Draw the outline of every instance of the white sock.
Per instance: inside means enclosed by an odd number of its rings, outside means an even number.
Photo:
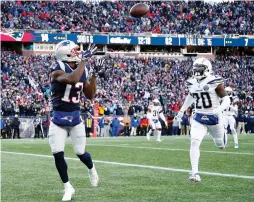
[[[228,140],[228,135],[225,130],[224,139],[224,145],[227,146]]]
[[[197,172],[198,174],[198,168],[200,153],[200,143],[201,143],[200,141],[196,139],[192,139],[191,142],[190,153],[190,157],[192,169],[192,175],[196,174]]]
[[[72,187],[72,186],[69,181],[65,183],[64,184],[64,188]]]
[[[147,134],[146,134],[149,138],[152,133],[153,132],[151,128]]]
[[[157,132],[157,140],[160,140],[161,138],[161,131],[159,129]]]
[[[236,131],[234,128],[232,129],[231,130],[234,140],[234,144],[238,144],[238,136]]]

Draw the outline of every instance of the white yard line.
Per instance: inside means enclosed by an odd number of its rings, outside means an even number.
[[[102,144],[86,144],[89,146],[96,146],[109,147],[126,148],[141,149],[156,150],[173,151],[183,151],[188,152],[191,150],[187,149],[177,149],[169,148],[165,148],[155,147],[157,148],[151,147],[142,147],[136,146],[138,147],[123,145],[114,145],[104,144],[106,145]],[[236,152],[219,151],[203,150],[201,150],[201,152],[208,153],[212,153],[227,154],[244,155],[254,155],[254,153],[250,153]]]
[[[149,169],[160,170],[178,172],[188,173],[192,172],[190,170],[173,168],[165,167],[154,166],[146,165],[134,164],[115,162],[106,161],[96,160],[92,160],[97,163],[98,163],[114,165],[129,167],[147,168]],[[253,179],[254,181],[254,176],[250,176],[234,174],[229,174],[210,172],[200,171],[199,173],[201,174],[215,176],[227,177],[234,178],[249,179]],[[11,152],[5,151],[1,151],[1,153],[8,154],[20,155],[27,156],[39,157],[46,158],[53,158],[53,156],[49,155],[44,155],[28,153]],[[66,158],[64,159],[79,161],[79,159],[77,158],[64,157]]]

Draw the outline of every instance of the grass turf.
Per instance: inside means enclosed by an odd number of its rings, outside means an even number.
[[[106,202],[137,201],[141,202],[154,201],[160,202],[179,201],[188,201],[207,202],[214,201],[219,202],[254,201],[254,179],[245,179],[219,176],[201,175],[202,183],[192,183],[188,181],[188,172],[177,172],[160,170],[156,169],[106,164],[104,163],[95,163],[100,179],[100,185],[94,188],[90,186],[87,171],[81,161],[67,160],[70,180],[76,191],[73,201],[100,202]],[[99,138],[87,140],[87,149],[95,160],[153,166],[165,167],[190,170],[189,153],[189,141],[187,137],[163,137],[164,141],[160,143],[155,142],[155,138],[148,142],[144,137],[120,137],[116,138]],[[9,202],[17,201],[21,202],[54,201],[61,201],[63,188],[54,164],[54,159],[41,157],[1,153],[1,176],[2,192],[1,197],[2,201]],[[223,151],[218,150],[213,143],[210,136],[205,138],[201,146],[200,171],[249,176],[254,176],[254,136],[248,135],[242,135],[239,137],[240,149],[233,149],[233,138],[229,137],[229,146]],[[38,154],[47,155],[51,155],[50,148],[47,140],[41,140],[26,139],[22,140],[1,140],[1,150],[5,151]],[[76,158],[72,148],[71,142],[68,138],[65,150],[65,156],[69,157]]]

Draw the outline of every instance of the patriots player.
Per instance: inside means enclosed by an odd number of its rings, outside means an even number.
[[[238,137],[237,132],[235,128],[236,124],[236,120],[235,120],[234,116],[237,116],[238,110],[238,106],[235,104],[238,99],[237,97],[233,97],[232,92],[233,91],[231,87],[226,87],[225,89],[230,99],[230,106],[224,110],[223,114],[223,118],[224,124],[225,132],[227,135],[227,129],[229,125],[230,127],[230,129],[234,139],[234,148],[239,148],[238,139]],[[226,144],[227,142],[227,137],[229,137],[226,135]]]
[[[90,182],[93,186],[97,186],[99,181],[97,173],[90,154],[85,149],[86,139],[85,128],[80,117],[80,98],[82,91],[87,99],[92,99],[96,90],[96,77],[104,61],[105,60],[100,60],[91,71],[92,77],[89,85],[87,81],[88,72],[86,68],[87,61],[96,53],[97,46],[91,45],[84,51],[78,52],[78,45],[68,39],[57,44],[55,54],[57,60],[51,67],[50,79],[51,81],[51,90],[52,92],[51,99],[53,110],[52,120],[49,129],[49,143],[55,160],[55,164],[61,179],[64,185],[64,195],[61,201],[70,201],[75,191],[70,183],[67,171],[67,165],[64,158],[64,149],[67,136],[69,134],[72,140],[74,151],[80,160],[82,162],[87,166]]]
[[[223,79],[219,76],[213,75],[212,67],[211,63],[208,59],[204,58],[199,58],[194,61],[193,66],[193,77],[187,80],[187,84],[189,91],[189,93],[185,100],[185,101],[177,116],[180,120],[184,113],[189,106],[195,101],[195,112],[191,126],[191,136],[190,157],[192,169],[192,172],[189,178],[192,181],[202,181],[198,173],[198,168],[200,153],[200,145],[205,135],[209,132],[213,138],[214,142],[218,148],[222,149],[225,147],[224,138],[224,129],[222,117],[222,112],[230,106],[230,100],[223,86]]]
[[[161,108],[160,101],[158,99],[154,99],[152,105],[149,106],[147,115],[148,121],[150,125],[151,128],[147,134],[147,139],[150,140],[150,135],[155,131],[157,131],[157,137],[156,141],[161,142],[161,133],[162,127],[159,118],[164,122],[166,127],[167,127],[167,122],[163,113],[162,106]]]

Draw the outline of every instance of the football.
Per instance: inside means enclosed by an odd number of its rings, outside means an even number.
[[[136,4],[131,8],[129,13],[130,13],[131,16],[136,17],[141,17],[145,16],[148,12],[149,10],[149,6],[147,4],[141,3],[137,3],[139,4]]]

